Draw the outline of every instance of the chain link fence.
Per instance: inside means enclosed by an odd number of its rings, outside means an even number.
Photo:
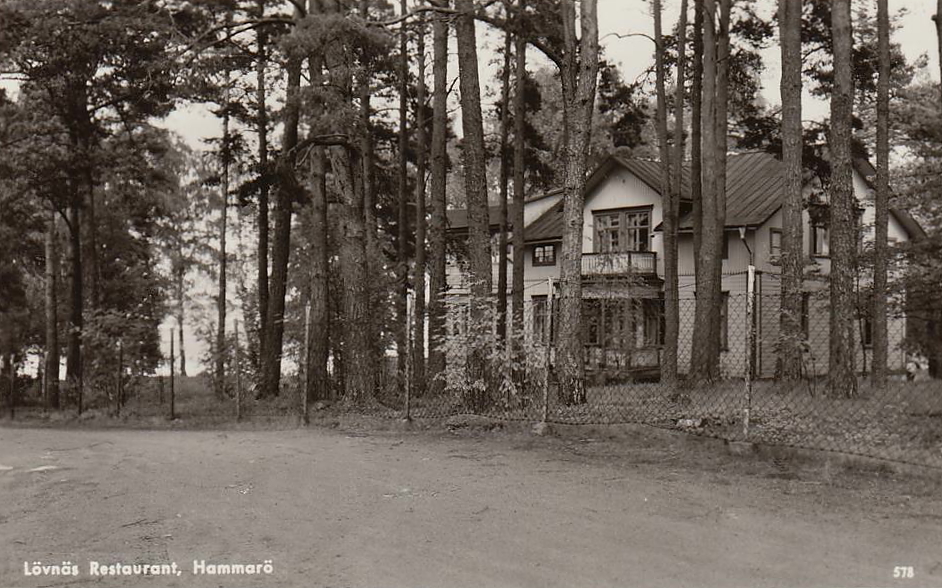
[[[664,357],[664,307],[660,289],[643,285],[593,284],[583,288],[583,346],[586,394],[576,402],[560,387],[558,373],[559,321],[558,287],[549,280],[528,284],[522,329],[508,319],[508,335],[498,338],[493,308],[473,312],[461,294],[448,297],[447,334],[443,342],[448,367],[439,377],[416,383],[410,364],[400,373],[397,358],[390,352],[378,368],[377,392],[367,403],[350,406],[343,403],[339,382],[335,382],[333,409],[391,418],[440,419],[460,415],[475,415],[508,421],[589,424],[638,423],[724,439],[850,453],[942,469],[942,380],[923,355],[934,326],[895,307],[888,320],[888,380],[885,386],[873,386],[870,381],[873,359],[871,321],[862,303],[852,318],[853,348],[848,351],[857,375],[854,393],[833,394],[829,388],[829,301],[826,287],[803,293],[801,308],[801,376],[789,380],[779,377],[780,308],[778,276],[760,274],[750,295],[745,275],[724,276],[720,307],[711,310],[719,319],[719,355],[716,373],[707,375],[692,356],[705,343],[695,337],[696,299],[692,281],[682,279],[679,294],[678,381],[669,384],[662,377]],[[296,422],[302,409],[303,371],[285,376],[280,396],[257,400],[251,368],[234,357],[223,396],[215,396],[210,376],[180,377],[134,375],[132,368],[103,371],[101,385],[87,386],[84,410],[113,416],[165,419],[172,415],[194,423],[277,419]],[[10,380],[3,388],[19,388],[17,405],[35,412],[41,404],[40,381]],[[63,384],[63,406],[74,405],[67,382]],[[330,402],[307,407],[313,414]],[[2,404],[10,406],[10,391],[5,391]]]
[[[829,387],[829,301],[826,287],[803,293],[801,307],[800,376],[789,380],[779,377],[780,307],[778,276],[759,275],[751,295],[747,287],[723,292],[718,310],[720,348],[717,373],[707,376],[695,365],[694,352],[705,343],[695,339],[696,298],[692,286],[681,286],[679,299],[678,381],[670,384],[661,379],[664,345],[663,299],[655,289],[584,287],[582,304],[586,394],[583,402],[567,402],[569,395],[559,387],[556,357],[558,342],[558,297],[548,295],[553,285],[527,294],[524,331],[503,341],[495,335],[494,318],[486,312],[475,318],[463,298],[454,296],[449,307],[449,332],[445,345],[449,367],[439,383],[408,399],[408,413],[411,418],[440,418],[468,414],[503,420],[592,425],[638,423],[724,439],[841,452],[942,469],[942,381],[931,370],[916,341],[927,327],[897,309],[888,317],[888,379],[885,387],[870,384],[873,356],[871,321],[862,303],[851,319],[854,348],[847,350],[856,371],[856,390],[834,394]],[[406,394],[388,385],[379,404],[364,411],[402,418],[406,413]],[[474,380],[472,349],[487,360],[486,381]],[[748,275],[724,276],[724,288],[748,280]]]

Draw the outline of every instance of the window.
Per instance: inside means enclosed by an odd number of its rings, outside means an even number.
[[[729,291],[721,293],[720,320],[720,346],[721,350],[725,351],[729,349],[728,340],[729,296]]]
[[[643,344],[646,346],[656,346],[664,344],[664,299],[663,297],[656,299],[642,299],[643,327]]]
[[[774,259],[780,257],[781,253],[782,229],[770,228],[770,238],[769,245],[770,257]]]
[[[556,256],[555,254],[556,248],[555,244],[545,244],[541,245],[535,245],[533,248],[533,266],[552,266],[556,265]]]
[[[827,227],[819,224],[819,225],[811,225],[811,251],[814,256],[823,257],[829,257],[829,232]]]
[[[595,213],[595,246],[596,252],[606,253],[611,252],[642,252],[650,250],[651,209],[647,207],[642,209],[630,209],[600,213]]]

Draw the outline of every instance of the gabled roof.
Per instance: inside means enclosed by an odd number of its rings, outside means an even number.
[[[891,207],[889,211],[892,216],[898,221],[912,238],[922,238],[926,237],[926,232],[922,227],[907,211]],[[870,162],[864,158],[855,158],[854,163],[854,168],[860,175],[871,189],[875,189],[875,184],[876,170]]]
[[[773,155],[765,152],[747,152],[727,155],[727,227],[758,227],[770,219],[781,207],[784,190],[784,164]],[[625,169],[632,173],[660,194],[660,170],[658,162],[650,160],[632,159],[616,154],[608,158],[589,176],[586,186],[586,194],[590,192],[608,178],[614,170]],[[562,200],[528,225],[525,233],[527,241],[540,241],[560,239],[562,235]],[[892,208],[891,213],[913,238],[924,236],[925,232],[907,211]],[[865,159],[855,160],[855,167],[868,183],[874,172],[872,166]],[[682,180],[682,202],[690,203],[689,165],[685,165]],[[690,213],[682,215],[678,226],[681,231],[692,229],[692,218]]]

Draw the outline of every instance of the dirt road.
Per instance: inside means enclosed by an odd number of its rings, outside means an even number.
[[[91,431],[0,428],[0,586],[329,586],[333,587],[648,586],[917,586],[942,587],[942,511],[930,492],[909,492],[906,484],[771,475],[763,466],[692,465],[682,448],[534,439],[519,435],[452,436],[426,433],[354,433],[321,429],[282,431]],[[141,578],[90,576],[89,564],[178,563],[180,575]],[[214,564],[260,564],[271,559],[273,573],[252,575],[193,575],[193,560]],[[79,576],[24,576],[24,563],[61,564],[65,559],[79,566]],[[896,566],[912,567],[912,579],[893,579]]]

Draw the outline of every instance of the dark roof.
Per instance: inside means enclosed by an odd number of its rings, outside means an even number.
[[[762,152],[753,152],[740,154],[730,154],[727,158],[727,199],[726,226],[758,226],[767,221],[780,207],[784,189],[783,178],[784,165],[771,154]],[[680,219],[679,230],[692,229],[692,216],[688,214]]]
[[[468,229],[468,217],[466,207],[459,209],[450,209],[446,211],[447,229],[460,232]],[[494,206],[489,206],[489,218],[492,229],[499,227],[499,220],[500,207],[496,205]],[[508,217],[508,227],[510,224]]]
[[[727,227],[756,227],[761,225],[780,209],[784,187],[782,162],[771,154],[764,152],[729,154],[727,161]],[[651,160],[633,159],[614,154],[607,159],[587,178],[586,193],[594,189],[619,167],[627,169],[660,194],[660,170],[658,162]],[[562,200],[531,223],[526,229],[526,241],[538,241],[560,239],[562,234]],[[914,239],[924,235],[924,231],[907,211],[891,209],[891,213]],[[869,182],[874,172],[872,166],[864,159],[855,161],[855,169]],[[682,186],[682,200],[689,201],[690,192],[689,175],[689,165],[685,165]],[[684,214],[680,219],[679,230],[689,230],[693,227],[691,214]]]
[[[561,239],[563,222],[562,220],[563,202],[564,201],[560,200],[526,227],[524,232],[525,240],[531,242],[556,240]]]

